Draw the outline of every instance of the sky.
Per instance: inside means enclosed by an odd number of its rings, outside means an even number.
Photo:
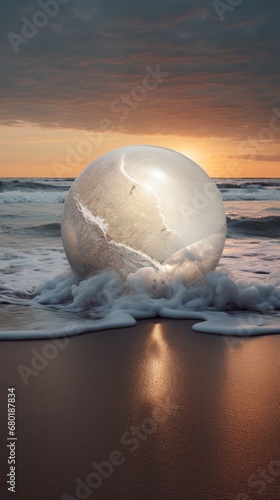
[[[173,149],[190,157],[213,177],[279,177],[280,167],[280,32],[279,27],[280,7],[279,0],[133,0],[10,0],[0,0],[1,9],[0,24],[1,33],[0,126],[0,177],[75,177],[93,160],[107,151],[130,144],[152,144]]]

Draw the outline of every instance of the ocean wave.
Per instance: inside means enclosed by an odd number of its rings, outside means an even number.
[[[280,200],[280,189],[273,188],[265,189],[267,188],[259,189],[251,187],[251,189],[238,189],[219,187],[221,194],[224,201],[242,201],[242,200],[246,201],[271,200]]]
[[[218,179],[215,180],[216,184],[218,188],[223,189],[223,188],[228,189],[258,189],[275,187],[276,188],[280,188],[280,181],[276,179],[271,180],[271,181],[259,179],[253,179],[250,181],[243,181],[240,179],[236,180],[232,180],[228,182],[226,181],[221,181]]]
[[[36,237],[40,236],[47,237],[61,237],[61,223],[47,223],[49,224],[44,224],[25,227],[16,227],[10,224],[4,224],[0,226],[0,234],[12,234],[17,235],[32,236]]]
[[[280,217],[276,216],[266,216],[268,217],[251,218],[247,218],[243,217],[235,219],[228,217],[227,220],[228,231],[227,233],[230,238],[250,237],[251,238],[257,237],[273,239],[271,238],[280,238]]]
[[[248,188],[254,188],[254,186],[257,186],[258,188],[269,187],[273,187],[280,188],[280,181],[276,180],[269,181],[267,180],[257,180],[257,182],[245,182],[241,184],[241,187]]]
[[[0,192],[9,191],[13,191],[21,189],[25,191],[34,191],[38,190],[51,191],[64,188],[67,190],[70,186],[72,179],[67,179],[63,180],[57,179],[34,179],[36,180],[30,179],[0,179]]]
[[[32,191],[22,189],[12,190],[11,191],[7,190],[0,192],[0,204],[7,203],[63,203],[66,197],[68,190],[62,190],[61,187],[49,190],[44,188],[43,190],[35,189]],[[255,201],[260,200],[280,200],[280,190],[274,189],[254,189],[248,190],[228,189],[220,187],[220,191],[224,201],[233,201],[250,200]]]
[[[227,237],[236,239],[243,238],[258,238],[275,239],[280,238],[280,216],[267,216],[254,218],[250,217],[245,217],[233,218],[229,216],[227,218]],[[39,224],[35,224],[31,226],[19,225],[21,226],[13,225],[13,223],[0,225],[0,233],[5,234],[18,234],[49,237],[61,237],[61,222],[49,222],[51,223]]]
[[[32,192],[21,190],[7,191],[3,191],[0,195],[0,204],[13,203],[13,204],[18,203],[63,203],[66,197],[67,191],[64,191],[56,189],[56,191],[35,190]]]
[[[40,179],[0,179],[0,203],[63,203],[67,193],[74,179]],[[217,179],[215,181],[224,201],[255,200],[280,200],[280,181],[276,179],[269,180],[255,179],[250,180],[234,179],[225,180]]]
[[[27,233],[37,235],[57,237],[61,236],[61,224],[59,223],[48,223],[50,224],[45,224],[27,227],[25,231],[24,230],[25,235]]]

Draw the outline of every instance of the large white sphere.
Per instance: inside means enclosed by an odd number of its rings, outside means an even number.
[[[226,218],[223,203],[219,192],[214,183],[200,167],[186,156],[165,148],[150,146],[128,146],[107,153],[92,162],[73,183],[65,201],[62,218],[62,238],[65,251],[70,264],[74,271],[85,277],[90,276],[105,270],[111,270],[123,278],[143,267],[151,267],[172,277],[178,275],[187,283],[201,277],[215,268],[223,251],[226,234]]]

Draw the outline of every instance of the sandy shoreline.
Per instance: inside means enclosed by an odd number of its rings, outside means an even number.
[[[257,337],[234,341],[221,336],[196,333],[191,330],[192,320],[161,320],[157,319],[138,321],[136,326],[86,334],[56,341],[46,340],[1,342],[0,356],[1,376],[1,434],[3,438],[0,454],[3,463],[0,498],[9,498],[4,477],[8,473],[6,440],[7,436],[7,387],[16,387],[16,493],[12,498],[34,500],[48,500],[76,498],[97,498],[101,500],[237,499],[242,500],[257,498],[261,488],[263,497],[277,500],[280,496],[280,445],[279,430],[280,374],[279,357],[280,335]],[[85,490],[75,490],[78,484],[87,485]],[[261,467],[266,470],[266,476],[259,477]]]

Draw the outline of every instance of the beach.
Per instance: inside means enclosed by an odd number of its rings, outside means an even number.
[[[62,204],[73,180],[45,179],[3,180],[0,185],[1,245],[0,322],[1,407],[1,498],[15,498],[21,500],[72,500],[96,498],[102,500],[213,500],[247,500],[260,498],[278,500],[280,495],[279,412],[280,390],[279,348],[280,306],[279,283],[279,180],[216,180],[223,197],[227,216],[228,234],[224,251],[216,272],[206,277],[204,284],[193,287],[174,283],[173,288],[156,281],[135,282],[130,293],[113,277],[107,273],[83,281],[71,271],[62,246],[60,230]],[[8,435],[7,402],[9,387],[15,394],[15,434]],[[7,473],[15,474],[15,493],[7,489]],[[13,412],[8,422],[13,425]]]
[[[134,327],[114,329],[61,339],[61,345],[50,339],[14,342],[2,341],[0,354],[1,376],[0,382],[2,402],[6,396],[8,387],[16,387],[16,433],[17,437],[16,458],[16,492],[13,497],[20,500],[49,500],[73,498],[96,498],[102,500],[183,499],[198,500],[239,500],[260,498],[278,500],[280,495],[279,406],[280,396],[279,335],[239,339],[194,332],[190,329],[193,322],[185,320],[141,320]],[[1,404],[1,434],[3,438],[0,453],[2,466],[1,498],[9,498],[3,478],[7,468],[6,429],[6,405]],[[79,497],[75,492],[78,485],[87,485],[85,490],[78,490]],[[96,468],[103,463],[103,470],[103,478]]]
[[[280,200],[279,3],[238,0],[125,2],[82,0],[2,1],[2,53],[0,129],[0,500],[280,500]]]
[[[146,277],[130,281],[130,290],[128,295],[124,285],[107,272],[87,280],[81,279],[72,272],[65,254],[61,238],[61,215],[64,200],[74,179],[4,179],[0,180],[0,232],[1,236],[0,255],[1,280],[0,285],[0,339],[46,338],[50,335],[67,336],[78,333],[94,331],[106,328],[132,326],[139,318],[161,317],[210,320],[196,327],[209,333],[248,335],[280,332],[279,253],[280,219],[280,179],[216,179],[216,184],[222,196],[227,217],[227,237],[224,250],[216,272],[207,276],[204,284],[188,288],[177,283],[162,283],[162,277],[148,272]]]

